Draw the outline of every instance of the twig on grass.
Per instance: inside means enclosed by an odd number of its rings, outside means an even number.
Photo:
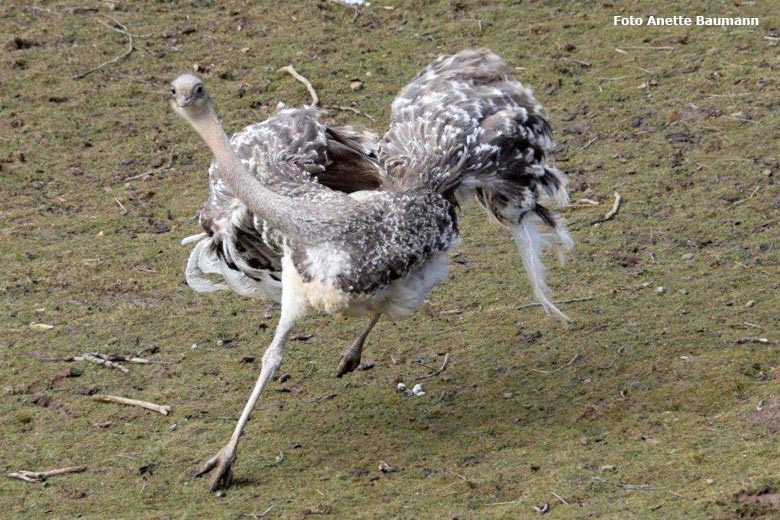
[[[167,405],[158,405],[153,403],[109,395],[103,395],[99,394],[93,396],[93,399],[103,402],[108,402],[129,405],[136,406],[151,410],[166,415],[171,411],[171,407]]]
[[[553,304],[558,305],[579,302],[593,300],[595,296],[588,296],[586,297],[582,297],[565,300],[557,301],[552,302]],[[543,304],[536,302],[525,304],[514,308],[517,310],[534,307],[540,306]]]
[[[757,185],[755,188],[747,198],[738,200],[733,203],[733,205],[738,205],[743,203],[753,198],[760,188],[760,185]]]
[[[569,502],[568,502],[556,493],[553,491],[551,491],[551,494],[562,503],[566,505],[570,505]]]
[[[137,175],[125,178],[124,180],[133,180],[157,173],[167,171],[173,168],[174,153],[177,146],[174,146],[171,150],[169,158],[166,164],[158,168],[152,169]]]
[[[258,514],[254,513],[243,513],[242,516],[247,516],[251,517],[255,519],[261,519],[265,517],[274,507],[273,503],[271,506],[261,513]]]
[[[621,195],[616,191],[612,194],[615,198],[612,209],[603,217],[591,222],[591,226],[597,224],[611,220],[618,212],[622,199]]]
[[[600,202],[590,199],[586,198],[582,198],[575,201],[568,206],[574,208],[583,207],[592,207],[599,206]]]
[[[301,83],[305,85],[312,99],[312,106],[316,108],[319,104],[319,97],[316,91],[308,79],[296,71],[292,65],[288,65],[280,68],[277,72],[285,72],[289,73],[292,77]]]
[[[627,50],[672,50],[675,48],[671,46],[628,46],[615,49],[619,52]]]
[[[9,478],[14,478],[22,480],[26,482],[35,483],[44,483],[49,477],[72,473],[79,473],[87,470],[87,466],[74,466],[40,472],[34,472],[22,470],[5,474]]]
[[[581,150],[584,150],[591,146],[593,143],[599,139],[599,137],[597,134],[595,137],[590,140],[584,145],[581,148]]]
[[[275,466],[282,462],[284,460],[284,456],[283,452],[280,451],[273,462],[268,465],[270,467]]]
[[[128,211],[124,205],[123,205],[119,199],[115,197],[114,199],[117,204],[121,209],[122,211],[122,215],[126,215],[128,212]]]
[[[67,14],[75,14],[87,12],[98,12],[98,7],[88,6],[83,6],[67,7],[62,11],[58,11],[51,9],[37,6],[24,7],[27,9],[34,10],[44,12],[50,14],[62,15]]]
[[[580,353],[576,353],[568,362],[550,371],[541,369],[533,368],[529,368],[531,371],[544,374],[549,374],[553,372],[561,370],[570,366],[580,357]]]
[[[129,369],[116,362],[106,359],[97,353],[86,353],[79,356],[75,356],[71,358],[67,358],[66,361],[88,361],[97,364],[105,366],[109,368],[117,369],[124,373],[129,373]]]
[[[486,504],[489,506],[496,506],[507,505],[516,504],[522,502],[522,499],[518,499],[518,500],[502,502],[496,502]]]
[[[367,118],[373,122],[377,121],[373,116],[367,113],[361,111],[353,107],[336,105],[331,105],[324,107],[327,110],[332,110],[349,111]]]
[[[113,27],[101,22],[101,24],[110,28],[110,29],[120,33],[126,35],[128,39],[128,48],[121,54],[86,71],[72,75],[71,79],[81,79],[92,73],[102,69],[110,65],[118,62],[130,55],[135,48],[134,41],[134,35],[130,33],[127,27],[112,17],[108,17],[119,27]]]
[[[85,353],[79,356],[74,356],[61,359],[61,361],[69,362],[76,361],[86,361],[105,366],[109,368],[117,369],[127,374],[130,371],[125,367],[118,363],[121,362],[128,362],[142,364],[148,364],[152,362],[149,360],[135,356],[115,355],[111,356],[97,352],[92,352],[90,353]]]
[[[451,359],[450,356],[450,352],[446,353],[442,364],[440,368],[422,376],[417,377],[416,379],[419,380],[429,379],[434,377],[442,373],[447,367]]]
[[[757,337],[744,337],[737,340],[737,344],[755,343],[766,344],[776,344],[780,343],[780,341],[774,339]]]
[[[599,476],[593,476],[592,480],[617,486],[623,489],[637,491],[649,491],[657,489],[661,488],[655,488],[649,484],[629,484],[620,482],[616,482],[603,478]]]

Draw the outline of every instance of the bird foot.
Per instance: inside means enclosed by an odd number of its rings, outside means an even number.
[[[355,370],[359,366],[361,361],[361,357],[360,352],[355,353],[351,351],[349,351],[341,355],[336,375],[337,378],[341,378],[342,376]]]
[[[236,458],[234,448],[228,445],[221,450],[213,457],[204,463],[199,472],[194,475],[197,477],[201,477],[215,469],[215,473],[212,476],[209,485],[209,491],[215,491],[220,488],[225,489],[229,487],[232,481],[232,468]]]

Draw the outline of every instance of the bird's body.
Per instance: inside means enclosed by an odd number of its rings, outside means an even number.
[[[511,230],[537,297],[545,309],[566,318],[548,299],[540,253],[551,239],[564,249],[571,244],[562,222],[544,206],[545,200],[561,206],[567,201],[565,175],[544,163],[552,144],[546,114],[529,89],[512,79],[500,58],[486,50],[470,50],[437,59],[407,86],[393,103],[390,128],[379,145],[379,163],[388,173],[381,189],[348,193],[336,191],[305,177],[305,164],[295,159],[300,143],[270,135],[252,151],[254,163],[248,166],[234,153],[205,95],[181,102],[173,108],[190,122],[214,153],[219,176],[249,211],[275,232],[282,249],[282,312],[273,341],[265,353],[260,376],[229,443],[203,467],[202,474],[216,468],[211,488],[229,484],[237,443],[256,400],[282,361],[286,340],[295,322],[312,309],[329,313],[372,314],[398,318],[411,314],[435,286],[446,278],[448,254],[459,242],[457,203],[475,194],[488,213]],[[546,233],[537,227],[541,224],[553,232]],[[265,182],[271,171],[275,181]]]
[[[306,185],[319,183],[336,191],[349,192],[378,189],[384,181],[373,156],[375,146],[370,136],[348,127],[334,128],[322,123],[319,111],[309,107],[288,109],[281,104],[274,115],[266,121],[247,126],[232,137],[230,143],[236,155],[261,182],[283,195],[294,196]],[[209,196],[199,214],[199,220],[204,233],[185,238],[183,243],[197,242],[191,253],[186,272],[188,284],[199,293],[230,289],[244,296],[269,299],[278,303],[281,299],[281,282],[283,238],[273,227],[252,212],[232,191],[219,174],[217,163],[215,159],[209,167]],[[255,149],[262,149],[262,156],[272,163],[266,168],[257,168]],[[299,168],[293,170],[274,167],[274,160],[294,162]],[[216,275],[216,281],[209,275]]]

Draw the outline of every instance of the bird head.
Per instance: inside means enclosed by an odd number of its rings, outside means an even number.
[[[197,117],[206,113],[209,105],[209,98],[201,80],[197,77],[191,74],[186,73],[177,77],[171,84],[171,93],[172,97],[170,104],[174,111],[187,118]]]

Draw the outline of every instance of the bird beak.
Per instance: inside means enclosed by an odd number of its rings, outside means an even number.
[[[190,101],[190,97],[181,96],[177,96],[176,101],[179,107],[185,107]]]

